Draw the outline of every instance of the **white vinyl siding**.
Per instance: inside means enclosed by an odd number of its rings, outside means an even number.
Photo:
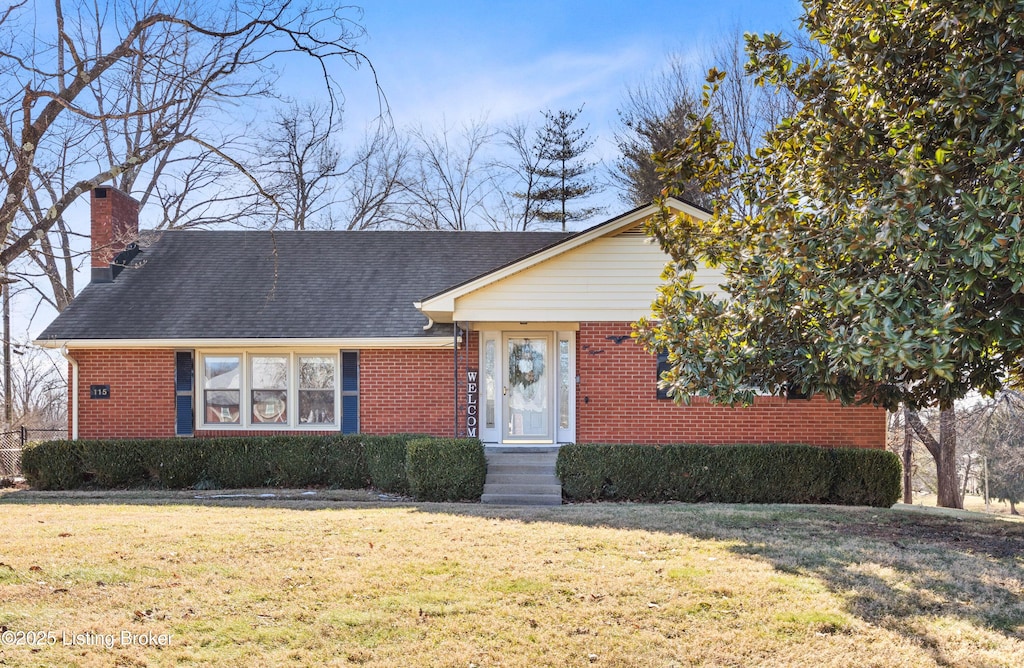
[[[626,234],[598,239],[468,294],[456,298],[455,319],[459,321],[633,321],[648,314],[668,258],[657,245],[641,235]],[[697,284],[714,291],[722,280],[721,272],[705,268],[698,272]]]

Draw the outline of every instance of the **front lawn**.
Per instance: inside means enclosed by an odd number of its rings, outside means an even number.
[[[241,497],[215,498],[213,492],[76,494],[16,492],[0,496],[0,616],[2,665],[181,665],[548,666],[808,666],[1019,666],[1024,655],[1024,523],[980,518],[968,520],[912,511],[837,507],[589,504],[537,509],[507,509],[477,505],[368,502],[364,493]]]

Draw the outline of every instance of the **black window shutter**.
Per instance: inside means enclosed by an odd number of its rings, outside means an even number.
[[[194,432],[193,399],[194,387],[194,372],[193,351],[175,351],[175,398],[176,408],[175,433],[179,436],[192,436]]]
[[[668,389],[660,387],[660,383],[662,376],[662,374],[670,369],[670,365],[668,359],[668,353],[664,351],[658,353],[657,358],[656,387],[656,398],[659,400],[666,400],[670,398],[668,394]]]

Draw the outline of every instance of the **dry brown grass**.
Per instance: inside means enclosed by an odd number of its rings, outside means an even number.
[[[967,520],[909,511],[821,507],[690,505],[580,505],[543,509],[503,509],[477,505],[380,503],[359,492],[314,499],[294,494],[268,499],[194,499],[191,493],[69,495],[16,492],[0,497],[0,624],[10,632],[53,631],[58,643],[40,647],[0,645],[0,663],[7,665],[145,665],[584,666],[1024,666],[1024,524],[983,518]],[[63,645],[61,634],[118,634],[122,631],[172,635],[167,647]]]

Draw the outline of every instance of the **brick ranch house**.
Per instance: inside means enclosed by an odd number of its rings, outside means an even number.
[[[697,397],[690,406],[678,406],[657,392],[658,361],[630,339],[631,323],[648,312],[667,256],[643,234],[642,224],[654,207],[638,208],[581,232],[265,231],[172,231],[138,236],[137,202],[113,187],[92,190],[92,281],[37,339],[38,345],[61,350],[69,361],[69,436],[76,439],[340,432],[475,435],[487,443],[511,446],[584,442],[705,444],[795,442],[827,446],[885,447],[885,411],[868,406],[846,407],[825,401],[759,397],[751,408],[716,407]],[[707,213],[680,201],[675,207],[698,218]],[[705,285],[717,285],[717,276],[708,269]]]

